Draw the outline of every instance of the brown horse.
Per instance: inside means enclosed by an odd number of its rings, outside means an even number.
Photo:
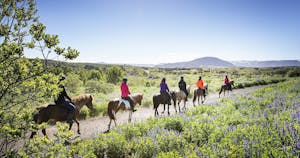
[[[108,115],[110,119],[110,121],[108,125],[108,128],[107,133],[110,129],[110,126],[113,119],[116,127],[117,124],[116,123],[116,113],[120,110],[128,110],[128,108],[126,108],[126,106],[124,102],[123,102],[119,104],[119,99],[117,99],[109,101],[108,106],[108,110],[107,108]],[[142,100],[143,98],[143,94],[137,93],[139,94],[135,94],[131,96],[134,103],[133,107],[134,106],[137,104],[141,105]],[[128,122],[131,122],[132,112],[130,109]]]
[[[221,95],[222,91],[224,91],[224,95],[225,97],[225,92],[227,89],[229,95],[229,91],[232,91],[232,87],[234,86],[234,81],[230,81],[228,85],[224,84],[222,85],[219,93],[219,99],[220,97],[220,93]]]
[[[179,112],[181,112],[180,106],[180,102],[183,101],[184,104],[183,109],[186,109],[186,103],[187,97],[184,91],[180,90],[176,90],[178,91],[174,91],[170,93],[175,93],[175,95],[173,96],[171,95],[173,100],[177,100],[174,102],[176,105],[176,101],[178,101],[177,105],[178,103]],[[188,84],[187,89],[188,95],[190,92],[190,87]]]
[[[46,107],[41,107],[36,109],[39,110],[38,113],[33,116],[34,120],[37,124],[40,124],[44,122],[48,122],[50,120],[54,120],[55,122],[60,121],[67,121],[66,118],[68,111],[66,107],[60,105],[56,105],[50,104]],[[80,131],[79,122],[77,119],[77,118],[82,107],[85,105],[91,110],[93,109],[93,105],[92,103],[93,99],[92,95],[88,94],[85,94],[75,97],[72,98],[72,102],[76,105],[76,109],[73,119],[77,124],[78,128],[77,133],[80,134]],[[46,128],[42,129],[42,133],[46,136]],[[30,137],[31,138],[37,133],[33,131]],[[72,123],[69,123],[69,131],[72,127]]]
[[[201,98],[201,103],[203,104],[205,100],[204,90],[197,88],[195,89],[194,90],[193,104],[195,107],[195,103],[196,99],[198,100],[198,104],[200,104],[200,101],[199,101]],[[204,88],[207,96],[208,90],[208,84],[204,84]]]
[[[167,103],[168,107],[168,115],[170,115],[169,108],[169,107],[171,103],[171,99],[172,101],[173,99],[174,107],[174,108],[177,114],[176,105],[176,99],[175,92],[170,92],[170,98],[169,98],[170,100],[168,100],[167,96],[162,94],[155,94],[153,97],[153,107],[155,111],[154,117],[155,116],[159,115],[158,110],[157,110],[160,104],[163,104],[164,106],[164,112],[163,110],[162,115],[165,111],[165,106]]]

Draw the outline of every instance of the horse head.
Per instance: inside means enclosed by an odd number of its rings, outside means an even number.
[[[93,110],[94,109],[93,105],[92,101],[93,103],[93,99],[92,95],[89,95],[89,97],[87,101],[86,106],[91,110]]]
[[[140,105],[142,104],[143,94],[134,94],[132,97],[134,102]]]
[[[234,80],[230,81],[230,83],[233,87],[234,85],[234,81],[232,81]]]

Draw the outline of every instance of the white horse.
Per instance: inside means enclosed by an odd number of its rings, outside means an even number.
[[[186,103],[187,97],[184,91],[180,90],[176,90],[178,91],[175,91],[175,95],[176,99],[175,99],[177,102],[179,110],[179,112],[181,112],[180,107],[180,103],[182,100],[184,104],[183,109],[186,110]],[[187,91],[189,95],[190,92],[190,85],[187,85]]]

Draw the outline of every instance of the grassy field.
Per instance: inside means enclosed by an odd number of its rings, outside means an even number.
[[[199,76],[202,76],[204,82],[208,84],[209,93],[215,93],[219,91],[224,79],[225,75],[228,75],[230,79],[235,81],[235,88],[241,88],[259,85],[263,85],[285,81],[288,77],[298,73],[298,77],[300,69],[291,67],[285,68],[215,68],[181,69],[170,69],[148,68],[126,66],[97,65],[89,66],[78,65],[70,67],[65,67],[64,73],[67,75],[67,80],[66,87],[71,96],[78,95],[84,93],[91,93],[94,97],[94,106],[97,111],[90,113],[87,108],[83,108],[81,113],[80,118],[86,118],[104,114],[108,101],[112,99],[120,97],[120,90],[119,86],[122,78],[127,76],[129,87],[132,93],[144,93],[143,106],[152,106],[152,97],[155,93],[159,93],[159,85],[162,78],[165,77],[169,86],[170,90],[178,90],[178,83],[180,76],[184,76],[186,83],[191,86],[191,90],[194,88]],[[108,79],[106,71],[110,67],[117,67],[120,75],[113,76],[119,80],[115,83],[110,83]],[[188,96],[192,98],[192,95]],[[91,69],[86,69],[87,67]]]

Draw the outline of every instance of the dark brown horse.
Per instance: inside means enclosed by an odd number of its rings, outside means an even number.
[[[176,96],[175,92],[170,92],[170,97],[169,99],[166,95],[159,93],[160,94],[155,94],[153,97],[153,107],[155,111],[154,117],[155,116],[159,115],[158,110],[157,110],[160,104],[163,104],[164,106],[164,112],[163,110],[162,115],[165,111],[165,106],[167,103],[168,109],[168,115],[170,115],[169,109],[170,103],[171,105],[171,100],[173,100],[174,106],[174,108],[177,114],[176,105]]]
[[[36,109],[38,109],[38,113],[33,116],[34,120],[37,124],[40,124],[44,122],[48,122],[50,120],[54,120],[55,122],[60,121],[67,121],[67,117],[68,111],[66,107],[59,105],[55,105],[51,104],[46,107],[41,107]],[[88,94],[85,94],[72,98],[72,102],[76,105],[76,109],[73,119],[77,124],[78,128],[77,133],[80,134],[80,131],[79,122],[77,119],[77,118],[82,107],[85,105],[91,110],[93,109],[93,107],[92,103],[93,99],[92,95]],[[42,129],[42,133],[46,136],[46,128]],[[30,137],[31,138],[37,133],[33,131]],[[69,123],[69,129],[73,128],[72,127],[72,123]]]
[[[205,100],[204,90],[197,88],[195,89],[194,89],[193,104],[195,107],[195,103],[196,99],[198,100],[198,104],[200,104],[200,101],[199,101],[201,98],[201,103],[203,104]],[[207,96],[208,90],[208,84],[204,84],[204,88]]]
[[[222,91],[224,91],[224,95],[225,97],[225,92],[227,89],[229,95],[229,91],[232,91],[232,87],[234,86],[234,81],[230,81],[226,86],[226,84],[222,85],[219,93],[219,99],[220,97],[220,93],[221,95]]]
[[[115,126],[117,125],[116,122],[116,113],[120,110],[128,110],[129,108],[128,106],[127,108],[124,102],[121,102],[119,105],[119,100],[117,97],[117,99],[109,101],[108,106],[108,110],[107,108],[108,115],[110,119],[110,121],[108,125],[108,128],[107,133],[110,129],[110,128],[112,120],[114,120]],[[131,96],[134,103],[134,107],[137,104],[141,105],[142,100],[143,98],[143,94],[135,94]],[[131,111],[130,109],[128,122],[131,122],[132,113],[132,109]]]

